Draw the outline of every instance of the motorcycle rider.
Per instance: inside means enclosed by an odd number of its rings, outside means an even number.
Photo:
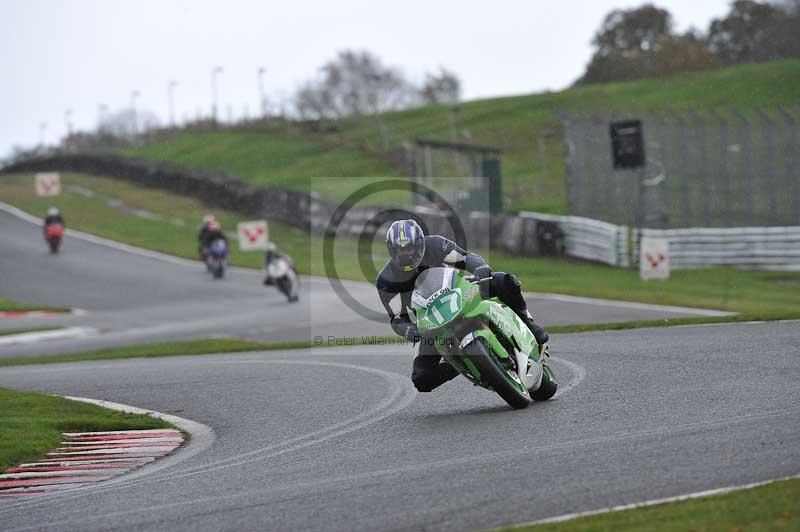
[[[44,218],[44,229],[45,237],[47,234],[47,229],[49,226],[59,224],[63,226],[65,225],[64,220],[58,208],[54,206],[52,206],[47,209],[45,220]]]
[[[297,274],[297,270],[291,258],[287,254],[280,252],[274,242],[268,242],[264,257],[264,267],[266,274],[263,284],[268,286],[273,285],[275,280],[269,275],[269,266],[271,262],[280,258],[286,259],[293,271]]]
[[[202,260],[205,260],[209,249],[212,242],[217,239],[222,239],[227,245],[228,241],[219,223],[214,216],[209,214],[205,218],[198,235],[199,249],[199,253]]]
[[[398,335],[417,341],[419,337],[416,326],[409,317],[408,311],[415,282],[421,272],[432,267],[446,266],[468,271],[479,279],[491,278],[491,292],[513,310],[530,329],[539,345],[540,352],[547,352],[548,333],[534,322],[521,291],[521,284],[513,274],[492,271],[481,256],[468,252],[449,239],[438,235],[426,236],[417,222],[411,219],[394,221],[387,231],[386,242],[390,257],[379,273],[376,283],[379,296],[389,316],[392,328]],[[412,381],[419,392],[428,392],[458,375],[457,371],[447,362],[443,362],[435,346],[421,341],[417,355],[413,360]],[[389,304],[399,293],[401,300],[401,309],[397,316]]]

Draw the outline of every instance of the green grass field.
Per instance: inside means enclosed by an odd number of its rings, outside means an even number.
[[[457,130],[469,130],[474,143],[501,146],[505,151],[503,157],[504,190],[510,210],[532,210],[566,213],[563,159],[565,151],[556,110],[622,110],[703,109],[735,106],[741,108],[793,105],[800,102],[800,60],[784,61],[687,74],[671,78],[584,86],[556,92],[479,100],[462,103],[456,117]],[[343,122],[339,132],[320,134],[288,134],[283,124],[263,131],[184,132],[125,152],[131,155],[170,162],[185,166],[230,172],[251,183],[296,188],[309,187],[309,178],[347,176],[397,176],[401,170],[389,163],[383,152],[375,120],[366,120]],[[387,114],[382,117],[390,136],[390,149],[399,149],[403,143],[419,137],[449,140],[449,106],[432,106]],[[337,187],[315,180],[314,189],[337,198]],[[544,138],[545,158],[540,159],[538,138]]]
[[[68,309],[57,307],[45,307],[38,305],[34,305],[15,301],[5,298],[0,297],[0,311],[24,311],[45,310],[55,312],[66,312]]]
[[[269,344],[234,338],[208,338],[193,340],[132,345],[85,352],[53,355],[0,359],[0,367],[37,364],[57,363],[121,359],[141,357],[147,358],[156,357],[191,355],[218,353],[229,353],[238,352],[297,348],[310,346],[309,342],[273,343]]]
[[[148,429],[172,427],[169,423],[146,415],[117,412],[86,403],[78,402],[39,393],[18,391],[0,388],[0,472],[13,465],[39,459],[59,445],[61,431],[98,431]]]
[[[494,532],[599,532],[637,531],[660,532],[689,531],[718,532],[743,531],[784,531],[800,529],[800,479],[789,479],[730,493],[584,517],[557,523],[537,525],[524,525],[500,529]]]
[[[728,268],[674,271],[668,282],[640,281],[638,271],[611,267],[573,260],[513,257],[499,252],[481,252],[495,270],[514,272],[520,277],[526,290],[684,306],[721,309],[767,317],[800,317],[800,273],[774,272],[751,272]],[[64,193],[55,200],[35,197],[32,175],[1,176],[0,199],[38,216],[52,203],[57,204],[62,210],[70,227],[139,246],[189,258],[196,258],[196,225],[207,208],[196,200],[111,179],[64,173],[62,177]],[[321,257],[322,239],[279,224],[270,224],[272,239],[293,257],[302,273],[324,275],[325,269]],[[85,197],[70,191],[70,185],[79,185],[120,199],[130,206],[149,210],[154,213],[188,220],[184,226],[134,216],[108,205],[102,199]],[[365,278],[358,263],[359,253],[355,240],[338,239],[335,251],[337,273],[341,278],[373,282],[373,278]],[[262,258],[259,252],[242,253],[233,244],[230,262],[240,266],[260,267]],[[378,241],[364,258],[376,268],[385,260],[385,248]],[[215,210],[225,228],[232,231],[241,216],[228,212]],[[546,309],[532,309],[536,313],[546,313]],[[69,251],[69,242],[65,241],[64,253]]]

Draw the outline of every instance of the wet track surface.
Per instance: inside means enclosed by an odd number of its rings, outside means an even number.
[[[24,319],[0,320],[0,329],[64,325],[93,327],[100,333],[93,337],[0,348],[0,357],[26,356],[92,349],[124,344],[225,335],[245,337],[266,341],[308,341],[315,337],[377,335],[392,334],[387,321],[371,322],[354,313],[339,300],[326,279],[310,277],[303,278],[300,304],[289,304],[275,288],[262,286],[262,272],[234,268],[224,280],[214,281],[200,263],[182,260],[161,260],[115,249],[67,236],[61,254],[53,256],[48,253],[39,227],[0,210],[0,232],[3,236],[4,252],[0,257],[0,296],[35,304],[80,308],[87,311],[87,315]],[[531,310],[545,326],[550,325],[622,321],[693,315],[696,311],[644,306],[638,307],[619,302],[578,302],[528,297]],[[366,283],[345,282],[345,286],[355,299],[374,310],[382,310],[374,287]]]
[[[0,502],[2,530],[339,530],[478,529],[800,473],[800,399],[799,322],[778,323],[702,326],[561,335],[552,338],[553,365],[562,389],[554,400],[512,412],[497,396],[458,378],[430,394],[416,394],[408,378],[412,354],[408,346],[367,347],[111,361],[1,368],[0,386],[108,400],[174,414],[208,425],[216,438],[207,450],[155,473],[115,484],[21,501]],[[91,340],[123,338],[134,319],[137,328],[162,327],[164,336],[144,334],[148,342],[171,336],[172,327],[185,326],[177,337],[194,335],[195,321],[214,331],[235,333],[243,325],[261,330],[257,337],[276,339],[295,318],[306,321],[292,333],[305,339],[326,329],[386,335],[385,326],[358,323],[357,317],[337,311],[341,307],[322,281],[307,280],[306,306],[288,306],[274,290],[262,290],[258,275],[235,271],[223,283],[213,283],[199,267],[171,265],[82,242],[67,242],[63,256],[47,257],[34,226],[29,249],[23,236],[10,239],[17,258],[0,257],[0,295],[33,302],[85,307],[90,315],[59,320],[105,320],[109,333]],[[604,322],[613,311],[644,319],[643,310],[564,303],[548,323],[564,323],[581,313]],[[2,235],[26,231],[25,224],[0,213]],[[57,271],[62,277],[60,291],[48,291],[47,277]],[[222,304],[223,316],[208,319],[207,302]],[[92,282],[107,278],[102,289],[92,289]],[[311,307],[329,305],[320,316]],[[369,286],[353,285],[367,296]]]
[[[212,426],[217,438],[209,450],[164,471],[113,486],[0,505],[0,516],[6,529],[165,530],[303,529],[307,530],[448,529],[480,528],[789,475],[800,470],[800,365],[793,351],[798,339],[797,322],[565,335],[557,339],[554,365],[564,392],[554,400],[519,411],[510,411],[498,397],[459,378],[430,394],[416,394],[407,378],[411,355],[402,348],[349,348],[4,368],[0,373],[0,386],[94,397],[176,414]],[[758,371],[752,369],[753,351],[758,351]]]

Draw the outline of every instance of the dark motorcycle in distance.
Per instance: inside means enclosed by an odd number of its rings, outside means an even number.
[[[219,238],[212,241],[205,256],[205,261],[207,269],[215,279],[219,279],[223,277],[227,266],[228,246],[226,241],[220,238]]]
[[[60,248],[64,231],[64,225],[59,223],[47,225],[45,228],[45,239],[48,244],[51,253],[54,254],[58,253]]]

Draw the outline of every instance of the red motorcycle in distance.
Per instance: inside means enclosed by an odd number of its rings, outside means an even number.
[[[50,248],[52,254],[58,253],[62,240],[65,225],[57,223],[48,225],[45,227],[45,238]]]

